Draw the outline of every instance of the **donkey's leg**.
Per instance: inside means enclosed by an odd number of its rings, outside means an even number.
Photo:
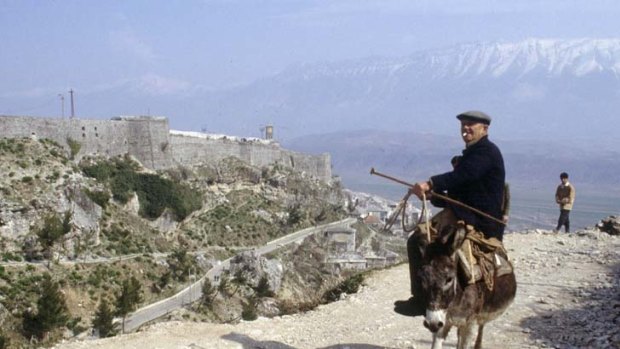
[[[451,328],[451,324],[446,324],[446,325],[433,334],[433,338],[432,349],[442,349],[443,345],[443,343],[449,332]]]
[[[467,322],[465,325],[458,327],[458,336],[457,349],[467,349],[471,348],[473,340],[473,336],[476,325],[475,323],[471,323]]]
[[[474,349],[481,349],[482,347],[482,341],[484,324],[480,324],[482,325],[479,325],[478,332],[475,344]]]

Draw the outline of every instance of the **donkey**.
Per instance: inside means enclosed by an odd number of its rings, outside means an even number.
[[[428,245],[424,256],[425,264],[420,270],[418,274],[422,290],[422,295],[426,305],[426,314],[424,324],[433,334],[432,349],[440,349],[452,326],[457,327],[458,331],[457,349],[464,349],[471,348],[474,333],[477,327],[477,335],[474,348],[480,349],[482,345],[483,328],[486,323],[500,316],[510,305],[515,297],[517,285],[514,273],[497,276],[497,272],[493,277],[494,285],[492,290],[488,289],[483,280],[470,284],[458,272],[458,262],[456,253],[465,240],[465,229],[459,229],[450,229],[444,234]]]

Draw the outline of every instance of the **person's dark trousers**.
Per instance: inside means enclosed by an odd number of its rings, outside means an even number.
[[[420,233],[422,232],[418,229],[407,239],[407,248],[409,263],[410,289],[413,296],[406,300],[397,300],[394,304],[394,311],[402,315],[409,316],[417,316],[424,315],[426,307],[426,302],[419,278],[417,274],[423,265],[423,256],[422,252],[428,244],[426,234]]]
[[[422,252],[428,244],[428,240],[425,233],[417,230],[407,239],[407,249],[409,264],[410,285],[411,294],[420,301],[422,301],[421,297],[423,293],[422,292],[420,282],[417,274],[421,269],[423,265],[423,256]]]
[[[560,214],[557,225],[556,229],[558,232],[563,225],[567,234],[570,230],[570,222],[569,218],[570,210],[560,209]]]

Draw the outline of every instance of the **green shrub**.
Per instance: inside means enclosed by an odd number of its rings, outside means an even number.
[[[264,274],[259,281],[258,285],[253,289],[258,297],[273,297],[276,295],[275,294],[271,289],[269,284],[268,279]]]
[[[128,202],[134,192],[138,195],[141,206],[140,215],[146,218],[158,218],[168,207],[176,216],[181,221],[190,214],[202,206],[202,198],[200,193],[186,185],[167,179],[155,174],[137,173],[138,168],[137,164],[128,159],[116,159],[108,162],[100,162],[96,164],[82,167],[82,171],[88,176],[95,178],[100,181],[108,181],[114,199],[123,204]]]
[[[88,197],[94,202],[101,207],[105,209],[106,208],[110,198],[110,194],[106,191],[91,191],[85,188],[85,192]]]
[[[2,333],[0,333],[0,349],[2,349],[9,348],[10,342],[9,338],[7,337]]]
[[[113,177],[110,184],[112,193],[114,199],[121,203],[127,203],[132,196],[133,192],[135,189],[136,175],[132,172],[123,171],[121,172],[117,172]]]
[[[243,304],[241,316],[243,320],[248,321],[253,321],[257,319],[258,317],[256,306],[256,300],[252,298],[250,298]]]
[[[67,210],[62,218],[56,214],[50,214],[45,217],[44,218],[42,227],[36,231],[37,237],[45,252],[49,252],[54,244],[63,236],[70,232],[71,228],[71,221],[72,213]]]
[[[110,163],[106,162],[101,162],[91,166],[86,166],[82,167],[82,171],[86,176],[97,179],[99,181],[105,181],[111,176],[113,169]]]
[[[189,187],[154,174],[138,174],[136,177],[135,188],[141,203],[141,216],[149,218],[156,218],[160,216],[166,208],[170,208],[180,221],[182,220],[194,211],[200,208],[202,199],[200,194]]]
[[[79,152],[81,148],[81,144],[77,141],[69,137],[68,136],[66,140],[70,149],[71,155],[71,159],[74,159],[75,157]]]
[[[11,252],[5,252],[3,253],[2,254],[2,260],[6,262],[7,261],[17,261],[19,262],[23,260],[21,256],[18,255]],[[28,266],[30,266],[29,264]]]
[[[364,280],[364,274],[360,273],[349,277],[340,283],[335,287],[324,293],[323,300],[328,303],[338,300],[343,293],[348,294],[352,294],[357,293],[360,287]]]

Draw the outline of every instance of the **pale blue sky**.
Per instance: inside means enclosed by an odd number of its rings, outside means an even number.
[[[229,87],[279,72],[294,64],[344,60],[369,56],[403,56],[419,50],[442,47],[461,42],[504,40],[510,41],[533,37],[568,38],[595,37],[620,37],[620,3],[610,0],[577,1],[433,0],[323,0],[210,0],[164,1],[0,0],[0,114],[58,115],[58,94],[72,88],[84,95],[102,91],[131,82],[144,93],[170,95]],[[97,115],[97,111],[81,110],[83,114]]]

